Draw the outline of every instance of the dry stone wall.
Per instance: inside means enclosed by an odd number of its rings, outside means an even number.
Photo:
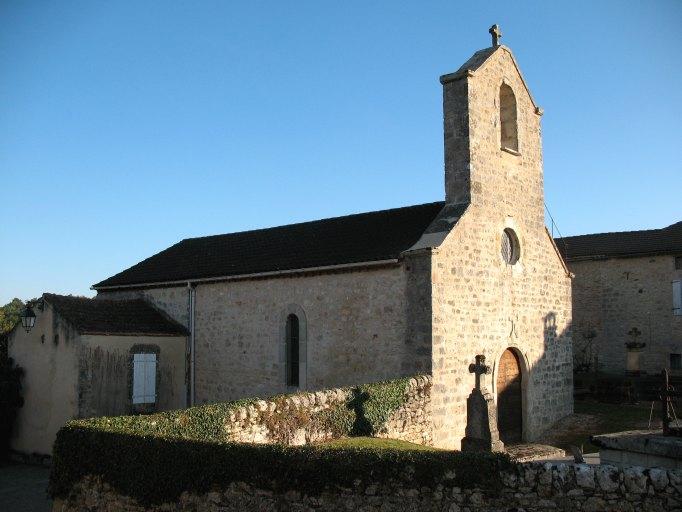
[[[337,411],[346,416],[348,422],[354,422],[354,412],[348,406],[354,392],[353,388],[338,388],[310,393],[301,393],[261,400],[240,407],[231,412],[225,423],[225,432],[229,441],[255,443],[281,443],[291,445],[301,445],[331,440],[347,432],[340,432],[329,413]],[[430,413],[430,400],[431,380],[430,376],[417,376],[407,381],[403,404],[391,413],[387,421],[375,434],[378,437],[398,439],[420,444],[432,445],[432,425]]]
[[[329,489],[319,495],[305,495],[295,489],[277,493],[266,489],[259,489],[242,482],[231,483],[228,488],[199,495],[184,493],[177,502],[145,508],[129,497],[122,496],[96,478],[86,477],[76,486],[67,500],[55,499],[53,512],[80,512],[84,510],[115,510],[123,512],[182,512],[189,511],[204,512],[312,510],[342,511],[355,510],[390,512],[415,511],[433,512],[516,511],[534,512],[550,510],[595,512],[599,511],[622,512],[657,512],[682,510],[682,471],[632,467],[621,470],[611,466],[574,465],[543,463],[517,464],[513,470],[502,474],[503,487],[493,492],[475,488],[469,489],[452,486],[447,474],[428,486],[410,485],[410,467],[405,468],[406,478],[402,481],[357,481],[355,487]]]

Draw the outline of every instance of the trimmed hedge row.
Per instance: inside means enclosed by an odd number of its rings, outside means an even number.
[[[149,435],[115,433],[82,425],[70,424],[59,431],[54,449],[53,466],[50,481],[50,492],[53,497],[67,498],[73,486],[86,475],[97,475],[120,493],[134,498],[144,505],[176,501],[184,490],[200,494],[215,489],[224,489],[232,482],[245,482],[258,488],[281,492],[292,489],[313,495],[339,487],[352,488],[356,480],[380,484],[389,480],[407,481],[413,487],[432,486],[449,476],[455,486],[497,489],[502,485],[500,471],[508,469],[512,463],[506,455],[440,451],[332,448],[323,446],[288,447],[280,445],[260,445],[233,443],[217,443]]]
[[[50,491],[53,497],[66,497],[77,482],[87,475],[99,476],[122,494],[133,497],[145,505],[174,501],[184,491],[201,493],[226,487],[230,482],[246,482],[257,487],[277,491],[294,489],[314,495],[335,486],[352,487],[356,480],[380,482],[390,479],[410,479],[416,485],[432,485],[449,471],[454,470],[455,485],[494,488],[500,486],[499,473],[511,461],[504,455],[478,454],[438,451],[337,448],[321,446],[289,447],[278,445],[256,445],[227,442],[224,425],[232,412],[256,402],[256,398],[141,416],[104,417],[71,421],[59,431],[54,447]],[[393,411],[405,403],[407,386],[410,378],[348,388],[348,401],[306,417],[305,421],[320,421],[338,435],[373,435],[383,426]],[[282,418],[273,418],[285,428],[301,427],[299,420],[286,421]],[[277,403],[287,397],[280,396],[268,399]],[[283,407],[278,415],[286,415],[290,412]]]

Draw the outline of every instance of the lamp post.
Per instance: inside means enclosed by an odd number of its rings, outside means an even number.
[[[32,329],[35,324],[36,316],[35,312],[33,310],[30,302],[27,302],[24,308],[20,314],[20,317],[22,326],[27,333]]]

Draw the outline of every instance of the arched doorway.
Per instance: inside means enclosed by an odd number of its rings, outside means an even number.
[[[501,440],[506,444],[518,443],[522,441],[522,379],[521,366],[517,354],[508,347],[503,353],[498,364],[496,381],[497,399],[498,428]]]

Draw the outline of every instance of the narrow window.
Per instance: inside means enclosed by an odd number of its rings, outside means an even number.
[[[676,256],[675,259],[675,269],[678,270],[682,270],[682,256]]]
[[[500,88],[500,115],[501,137],[501,145],[502,149],[512,150],[514,152],[518,152],[519,148],[518,142],[517,119],[517,107],[514,93],[510,86],[503,83]]]
[[[677,316],[682,315],[682,281],[678,280],[672,282],[673,300],[673,314]]]
[[[157,358],[156,354],[150,353],[137,353],[133,355],[133,392],[132,401],[134,405],[139,404],[154,404],[156,401],[156,374]]]
[[[291,314],[287,317],[286,328],[286,382],[287,386],[299,387],[299,320],[296,315]]]
[[[670,356],[670,369],[673,370],[678,370],[682,369],[682,354],[676,353],[671,353]]]

